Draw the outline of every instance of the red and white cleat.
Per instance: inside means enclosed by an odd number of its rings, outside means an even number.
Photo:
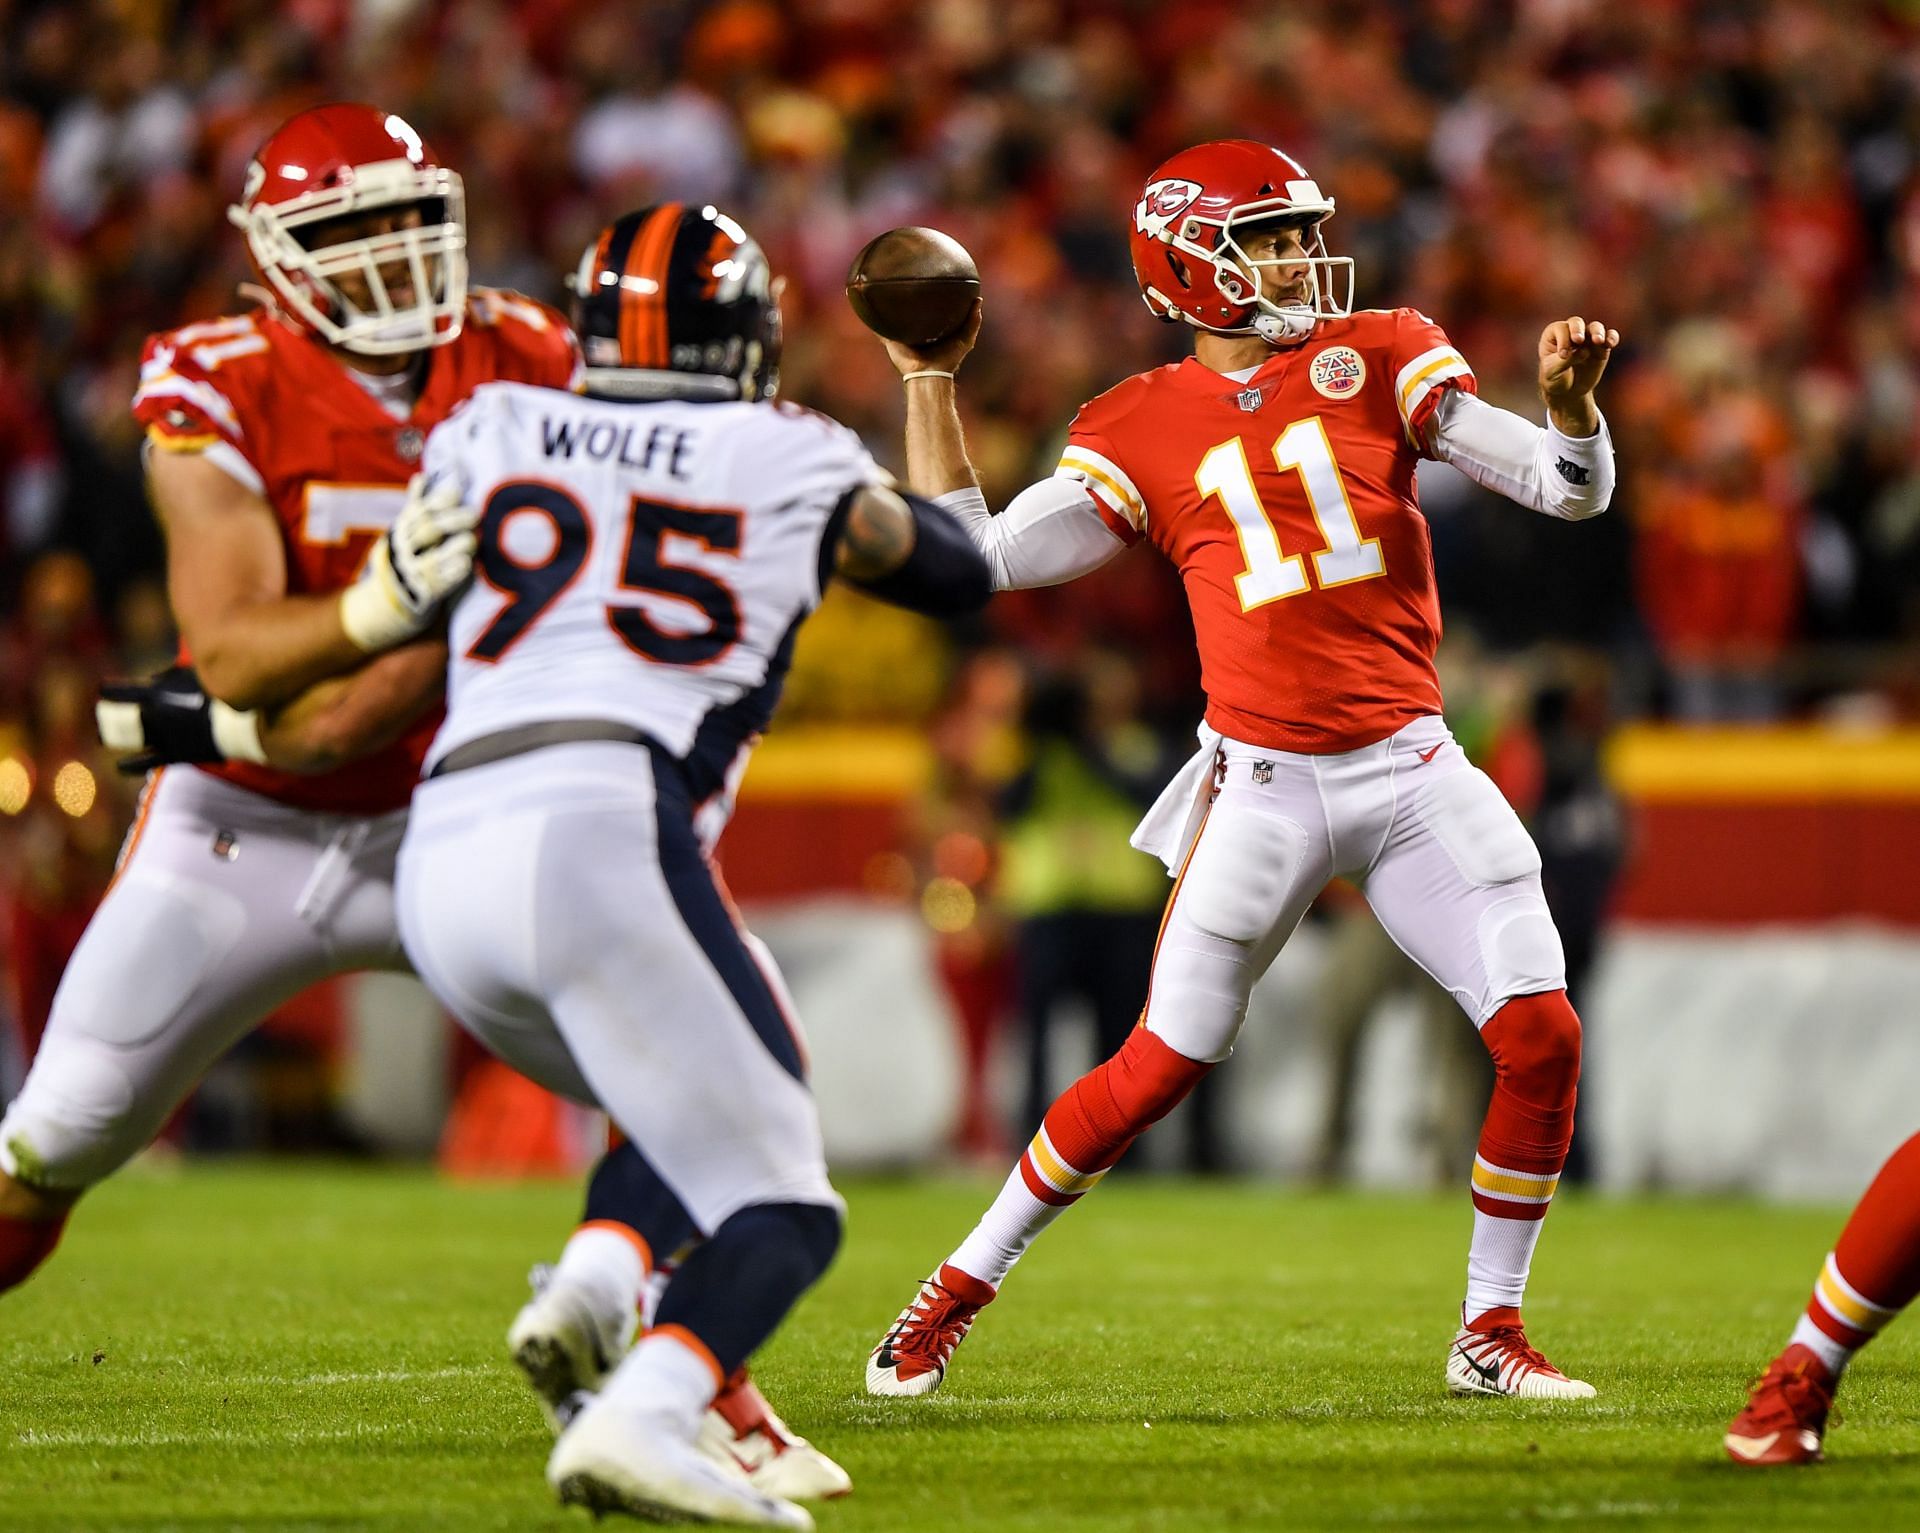
[[[1747,1405],[1730,1424],[1722,1442],[1730,1458],[1744,1465],[1799,1465],[1823,1462],[1822,1438],[1833,1403],[1834,1380],[1811,1348],[1795,1343],[1778,1356],[1751,1389]]]
[[[849,1494],[853,1484],[845,1469],[804,1438],[794,1433],[772,1408],[743,1368],[731,1377],[702,1422],[699,1443],[703,1453],[735,1462],[762,1494],[789,1501],[832,1499]]]
[[[1446,1379],[1448,1390],[1455,1395],[1482,1394],[1531,1399],[1588,1399],[1597,1395],[1593,1385],[1566,1376],[1527,1341],[1518,1308],[1505,1307],[1487,1311],[1457,1333],[1447,1358]]]
[[[866,1376],[867,1392],[877,1396],[916,1396],[931,1393],[940,1386],[953,1353],[968,1332],[980,1309],[995,1296],[995,1288],[945,1263],[936,1273],[923,1282],[913,1302],[904,1310],[870,1355]]]

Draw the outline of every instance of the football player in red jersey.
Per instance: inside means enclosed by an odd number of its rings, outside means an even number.
[[[1823,1438],[1840,1380],[1856,1353],[1920,1295],[1920,1134],[1915,1134],[1894,1151],[1858,1202],[1818,1275],[1811,1296],[1786,1346],[1752,1387],[1747,1405],[1731,1422],[1722,1440],[1733,1461],[1754,1466],[1813,1464],[1823,1461]]]
[[[474,512],[413,479],[426,435],[485,381],[572,387],[581,366],[572,332],[556,310],[513,293],[467,288],[463,185],[402,118],[363,104],[334,104],[299,113],[263,144],[229,218],[243,233],[264,289],[254,310],[151,337],[132,408],[147,430],[149,489],[167,534],[169,590],[188,665],[151,684],[112,691],[101,715],[106,742],[155,762],[113,884],[66,970],[28,1079],[0,1122],[0,1292],[19,1284],[51,1253],[76,1198],[145,1145],[212,1061],[280,1003],[321,978],[355,969],[406,969],[393,911],[394,860],[421,760],[438,724],[447,650],[436,634],[439,601],[469,576]],[[669,1258],[692,1226],[631,1147],[610,1154],[588,1189],[587,1216],[534,1305],[575,1349],[618,1355],[624,1334],[588,1335],[575,1288],[640,1294],[655,1250]],[[845,1473],[784,1429],[742,1379],[727,1439],[778,1468],[778,1490],[791,1496],[844,1491]]]
[[[1352,261],[1328,254],[1320,229],[1335,205],[1296,160],[1265,144],[1226,140],[1181,152],[1155,171],[1135,208],[1131,238],[1136,277],[1150,311],[1197,332],[1191,358],[1129,378],[1079,411],[1056,473],[990,517],[965,453],[952,376],[978,336],[979,314],[958,338],[919,351],[888,345],[906,384],[909,481],[964,519],[1006,590],[1079,577],[1143,538],[1178,566],[1189,596],[1208,703],[1200,750],[1133,837],[1176,872],[1140,1024],[1120,1051],[1060,1095],[980,1224],[926,1282],[868,1359],[869,1392],[913,1396],[938,1388],[956,1345],[1028,1245],[1232,1049],[1253,986],[1331,877],[1352,878],[1393,938],[1460,1002],[1494,1058],[1497,1080],[1471,1178],[1474,1215],[1465,1304],[1444,1372],[1451,1391],[1555,1399],[1593,1396],[1528,1343],[1520,1312],[1531,1255],[1570,1141],[1581,1040],[1531,838],[1490,780],[1468,762],[1446,727],[1432,656],[1441,631],[1429,538],[1413,487],[1417,460],[1437,457],[1528,508],[1574,521],[1605,510],[1614,479],[1611,445],[1593,393],[1619,335],[1580,316],[1546,325],[1538,345],[1545,428],[1477,399],[1472,371],[1435,323],[1411,309],[1352,311]]]

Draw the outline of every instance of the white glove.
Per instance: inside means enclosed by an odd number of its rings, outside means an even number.
[[[382,652],[421,634],[432,624],[442,603],[459,591],[470,578],[477,549],[475,531],[480,509],[465,504],[462,486],[450,478],[431,483],[425,474],[416,474],[409,482],[406,501],[386,535],[375,544],[358,579],[340,595],[340,617],[346,633],[359,648],[369,652]]]

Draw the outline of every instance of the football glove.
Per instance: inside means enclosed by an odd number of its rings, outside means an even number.
[[[180,763],[215,763],[236,759],[265,765],[258,712],[237,710],[207,695],[191,667],[177,665],[145,681],[104,682],[96,709],[96,723],[102,743],[115,753],[131,753],[116,763],[121,772],[137,776],[159,766]]]
[[[390,649],[421,634],[435,621],[441,606],[470,579],[477,547],[475,532],[480,510],[465,504],[462,487],[452,478],[433,479],[417,473],[409,483],[405,503],[386,535],[376,542],[358,579],[341,594],[340,613],[345,632],[358,647],[371,653]]]

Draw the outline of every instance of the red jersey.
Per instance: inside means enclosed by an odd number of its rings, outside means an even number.
[[[331,353],[263,310],[185,327],[148,339],[133,410],[156,450],[201,452],[267,499],[280,523],[286,554],[288,594],[317,594],[340,590],[356,578],[370,546],[396,516],[428,433],[485,381],[506,380],[559,388],[571,387],[579,363],[572,333],[558,311],[513,293],[475,290],[459,338],[430,352],[425,387],[404,421],[388,413]],[[327,774],[303,776],[242,762],[207,769],[237,785],[299,808],[358,814],[383,813],[406,805],[440,718],[437,711],[388,749]]]
[[[1414,477],[1428,419],[1447,388],[1476,389],[1470,368],[1434,323],[1412,309],[1364,311],[1319,324],[1305,344],[1277,352],[1241,384],[1192,359],[1135,376],[1084,406],[1073,421],[1057,473],[1085,484],[1107,524],[1128,543],[1145,536],[1180,569],[1191,607],[1211,725],[1231,737],[1281,750],[1320,754],[1359,749],[1442,707],[1433,658],[1441,629],[1428,529],[1417,504]]]

